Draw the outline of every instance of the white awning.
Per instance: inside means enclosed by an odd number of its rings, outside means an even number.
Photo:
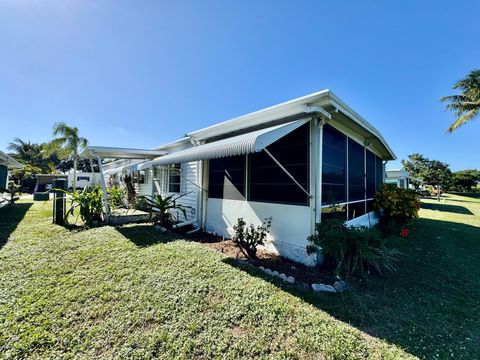
[[[138,166],[138,170],[143,170],[151,167],[196,161],[213,159],[259,152],[271,144],[308,122],[310,119],[293,121],[289,123],[255,131],[248,133],[193,147],[168,154],[143,163]]]
[[[81,154],[81,156],[86,157],[114,158],[117,159],[143,159],[154,158],[168,153],[166,151],[141,149],[123,148],[119,148],[98,146],[88,146]]]
[[[138,165],[142,162],[135,162],[137,163],[133,163],[125,165],[110,169],[104,171],[104,174],[107,175],[113,175],[120,172],[125,171],[123,170],[135,171],[138,169]]]

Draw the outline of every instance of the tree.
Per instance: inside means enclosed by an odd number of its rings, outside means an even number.
[[[480,181],[480,170],[463,170],[453,173],[452,185],[458,190],[465,191],[471,191],[473,187],[477,186]]]
[[[89,159],[81,157],[80,157],[77,162],[77,170],[84,172],[92,172],[92,164],[93,166],[93,172],[99,172],[99,168],[98,163],[96,159]],[[56,167],[57,170],[62,173],[66,173],[72,169],[73,169],[73,160],[69,158],[67,159],[61,160]]]
[[[437,160],[432,160],[420,154],[416,153],[408,156],[408,160],[402,160],[402,164],[406,170],[410,173],[410,175],[420,179],[426,184],[436,187],[440,190],[440,188],[448,190],[448,189],[452,183],[452,173],[447,164]],[[418,188],[417,184],[415,188]],[[439,196],[440,191],[438,191]]]
[[[57,153],[63,155],[65,158],[70,157],[73,161],[73,186],[74,192],[76,191],[77,179],[76,173],[77,171],[77,163],[79,158],[79,154],[88,144],[87,139],[79,136],[79,132],[77,127],[70,127],[64,122],[57,122],[54,126],[53,133],[56,138],[51,141],[49,148],[52,153]]]
[[[402,164],[405,170],[409,173],[411,177],[410,182],[414,186],[417,190],[421,184],[421,182],[415,179],[421,179],[421,172],[426,169],[429,160],[421,154],[415,153],[408,156],[408,160],[402,160]]]
[[[437,187],[437,191],[438,199],[440,196],[440,191],[443,187],[443,189],[448,190],[452,182],[452,173],[450,169],[448,164],[442,162],[437,160],[428,160],[427,167],[420,173],[421,177],[426,184],[431,185]]]
[[[59,161],[58,157],[54,154],[49,154],[46,150],[46,144],[41,144],[24,141],[19,138],[15,138],[7,147],[11,152],[8,154],[26,166],[24,168],[12,170],[12,179],[24,187],[26,182],[28,187],[32,188],[34,184],[34,179],[36,174],[45,173],[50,173],[55,172],[55,168]]]
[[[449,127],[448,132],[452,133],[454,131],[459,127],[476,118],[480,112],[480,69],[473,69],[466,77],[454,84],[453,89],[457,90],[461,90],[461,94],[452,95],[441,98],[441,102],[447,103],[446,109],[454,112],[455,116],[459,118]]]

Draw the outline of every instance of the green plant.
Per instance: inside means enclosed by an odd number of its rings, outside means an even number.
[[[115,209],[120,207],[124,207],[126,202],[126,190],[123,188],[115,186],[114,186],[107,188],[108,195],[109,205],[111,209]]]
[[[238,245],[241,250],[246,256],[256,260],[257,247],[264,244],[267,238],[268,233],[271,226],[272,220],[272,216],[264,220],[260,226],[259,224],[256,228],[253,224],[247,225],[243,218],[237,218],[237,224],[233,226],[235,233],[232,239],[234,243]]]
[[[87,227],[91,227],[95,221],[102,221],[103,209],[104,204],[102,191],[99,185],[92,187],[86,187],[81,191],[76,191],[70,192],[60,189],[51,189],[57,191],[61,191],[71,196],[71,204],[65,215],[65,222],[68,223],[68,217],[71,215],[75,215],[75,211],[78,210],[78,214]]]
[[[145,210],[150,212],[151,221],[166,228],[171,228],[178,220],[177,211],[180,211],[186,219],[186,209],[193,209],[192,207],[183,205],[176,201],[187,194],[182,195],[170,195],[165,197],[161,195],[145,196],[140,196],[137,203],[142,203],[145,208]]]
[[[394,219],[404,222],[417,218],[418,218],[418,214],[421,204],[418,194],[414,191],[409,189],[402,189],[390,184],[383,184],[380,189],[375,195],[374,204],[375,209],[381,212],[382,216],[385,220]]]
[[[387,247],[380,231],[374,228],[356,227],[346,227],[344,220],[334,219],[330,219],[317,224],[315,234],[308,237],[308,241],[312,244],[307,247],[308,254],[317,252],[321,252],[327,262],[332,264],[336,275],[348,278],[355,274],[362,276],[370,269],[374,269],[380,274],[385,270],[395,272],[401,253],[395,249]]]
[[[7,188],[0,188],[0,194],[5,193],[9,195],[9,197],[7,198],[3,198],[4,201],[7,201],[10,207],[14,207],[15,202],[20,198],[17,196],[20,189],[20,186],[16,184],[12,181],[9,181],[8,186]]]

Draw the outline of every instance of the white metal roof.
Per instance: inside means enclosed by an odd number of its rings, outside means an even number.
[[[154,166],[158,166],[202,160],[206,160],[231,156],[247,154],[261,151],[266,147],[299,127],[311,119],[305,119],[271,127],[236,136],[178,151],[143,163],[138,166],[139,170],[150,168]]]
[[[114,168],[109,169],[104,171],[104,174],[107,175],[112,175],[123,171],[126,170],[134,171],[138,169],[138,165],[143,162],[141,161],[137,161],[139,162],[136,162],[121,166]]]
[[[81,156],[86,157],[114,158],[119,159],[148,159],[167,154],[167,151],[157,150],[138,149],[124,148],[111,147],[95,146],[89,146],[82,152]]]
[[[211,139],[225,138],[232,134],[249,131],[250,128],[259,128],[263,126],[267,127],[278,123],[290,121],[292,116],[304,114],[311,112],[311,109],[316,108],[319,110],[328,109],[332,116],[336,120],[348,126],[351,125],[363,131],[365,137],[373,138],[377,139],[376,144],[381,150],[383,160],[391,160],[396,159],[396,155],[387,143],[379,131],[357,113],[339,98],[329,89],[320,91],[266,108],[222,122],[213,125],[199,130],[188,133],[188,137],[157,147],[156,149],[172,150],[176,147],[184,147],[192,137],[195,141],[201,141]]]
[[[6,168],[24,168],[24,165],[19,162],[12,157],[1,151],[0,152],[0,165],[4,165],[8,167]]]

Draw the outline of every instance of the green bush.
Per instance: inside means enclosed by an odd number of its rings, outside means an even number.
[[[381,274],[385,270],[393,272],[397,270],[397,264],[399,260],[401,253],[395,249],[390,248],[386,246],[386,240],[380,231],[374,228],[356,227],[346,227],[344,220],[334,219],[330,219],[316,225],[316,230],[314,235],[307,238],[311,244],[307,248],[308,253],[320,252],[325,258],[326,262],[332,264],[336,275],[348,278],[354,275],[362,276],[369,270],[374,270]]]
[[[264,220],[260,226],[259,224],[256,228],[252,223],[248,227],[243,218],[237,218],[237,224],[233,226],[235,233],[232,239],[234,243],[238,245],[242,252],[248,257],[255,259],[257,258],[257,247],[264,244],[267,238],[268,233],[271,226],[272,218],[270,217]]]
[[[86,226],[91,227],[94,221],[102,221],[103,211],[103,194],[99,185],[92,187],[86,187],[81,191],[69,193],[63,190],[59,191],[63,191],[71,196],[71,204],[66,214],[65,219],[67,223],[69,215],[73,215],[78,208],[81,220],[85,223]],[[53,190],[59,190],[58,188]]]
[[[409,189],[402,189],[390,184],[383,184],[380,189],[375,195],[374,202],[374,208],[382,214],[380,215],[387,220],[391,219],[395,219],[401,222],[406,222],[413,219],[418,218],[418,214],[421,204],[418,194],[414,191]]]
[[[110,209],[115,209],[126,206],[126,189],[120,187],[114,186],[107,188],[108,196],[108,198]]]
[[[178,199],[179,199],[187,194],[177,196],[173,195],[167,196],[158,195],[150,196],[141,196],[138,198],[137,205],[141,202],[140,206],[145,207],[145,210],[150,212],[151,221],[166,228],[171,228],[178,220],[175,212],[180,211],[186,219],[186,210],[194,208],[177,203]]]

